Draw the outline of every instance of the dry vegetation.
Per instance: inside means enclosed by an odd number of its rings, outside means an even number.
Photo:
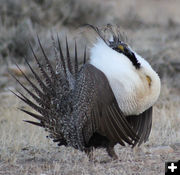
[[[167,0],[151,0],[145,3],[141,0],[123,2],[119,0],[111,2],[105,0],[101,1],[90,0],[88,1],[79,0],[75,1],[71,0],[42,0],[38,1],[34,0],[30,1],[22,0],[2,0],[0,4],[0,174],[5,175],[9,174],[14,175],[35,174],[40,175],[77,175],[81,174],[118,175],[127,175],[152,174],[150,175],[164,174],[164,165],[165,161],[176,160],[180,159],[180,56],[180,33],[179,8],[180,2],[176,0],[172,4]],[[16,83],[8,76],[7,67],[12,68],[14,61],[24,65],[23,56],[27,56],[31,60],[31,53],[25,42],[29,41],[33,44],[33,48],[38,52],[38,45],[36,39],[36,33],[38,33],[46,50],[48,55],[52,58],[54,56],[51,45],[51,30],[55,33],[60,31],[62,38],[65,34],[71,34],[76,27],[85,23],[99,24],[114,23],[119,24],[132,41],[134,49],[143,56],[148,59],[153,66],[160,75],[162,82],[162,88],[160,97],[154,108],[153,126],[149,141],[138,149],[132,150],[130,147],[124,148],[118,145],[115,148],[120,160],[113,161],[109,158],[104,150],[94,150],[94,162],[90,162],[85,154],[71,148],[58,147],[50,140],[46,138],[47,133],[40,128],[32,126],[23,122],[22,119],[28,119],[28,116],[17,110],[17,107],[27,107],[9,92],[8,88],[13,90],[17,87]],[[165,12],[160,8],[166,8]],[[74,46],[72,41],[70,47]],[[82,42],[78,47],[81,48]]]
[[[154,116],[153,127],[150,139],[146,144],[139,149],[134,151],[129,148],[124,148],[117,145],[116,150],[119,156],[119,161],[112,161],[107,155],[104,150],[95,150],[94,152],[95,162],[89,162],[87,156],[83,153],[70,148],[58,147],[48,139],[46,137],[47,133],[40,128],[32,126],[21,121],[28,118],[28,117],[16,109],[17,106],[23,106],[24,104],[20,102],[12,95],[7,92],[5,93],[1,93],[1,106],[0,110],[1,114],[1,126],[0,131],[1,135],[0,140],[0,174],[69,174],[136,174],[156,174],[160,173],[163,174],[164,168],[164,162],[168,160],[177,160],[180,155],[180,144],[178,144],[180,136],[179,121],[180,123],[180,112],[178,106],[180,105],[180,101],[177,97],[169,97],[170,93],[168,88],[163,85],[162,93],[167,97],[161,97],[154,109]]]

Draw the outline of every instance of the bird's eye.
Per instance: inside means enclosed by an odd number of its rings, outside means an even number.
[[[151,84],[152,80],[151,80],[150,76],[146,75],[146,79],[147,81],[149,86],[151,86]]]

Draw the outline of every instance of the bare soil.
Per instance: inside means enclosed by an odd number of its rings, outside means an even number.
[[[165,171],[165,161],[177,161],[180,157],[180,55],[180,13],[179,9],[180,5],[180,1],[156,0],[145,1],[141,0],[129,1],[116,0],[111,2],[106,0],[98,1],[90,0],[86,2],[78,0],[82,4],[73,6],[71,1],[62,1],[53,0],[51,5],[48,6],[48,1],[39,1],[39,4],[34,1],[30,2],[30,7],[35,10],[34,14],[31,13],[26,1],[18,0],[13,1],[9,0],[0,2],[0,9],[6,9],[8,2],[8,6],[12,13],[5,13],[1,14],[0,41],[0,141],[0,174],[5,175],[60,175],[77,175],[81,174],[96,175],[163,175]],[[45,136],[49,135],[42,129],[25,123],[22,119],[28,119],[29,117],[18,110],[17,107],[23,107],[29,109],[26,105],[18,100],[8,89],[14,90],[18,87],[15,81],[9,76],[7,69],[14,67],[14,60],[24,66],[24,70],[28,70],[24,63],[22,54],[31,57],[29,49],[25,47],[21,49],[24,44],[24,41],[29,40],[33,43],[33,47],[39,54],[37,44],[34,37],[36,33],[39,33],[48,55],[53,58],[53,54],[50,39],[50,31],[53,27],[54,32],[59,32],[63,35],[68,34],[72,35],[77,26],[89,21],[94,24],[100,24],[112,23],[119,24],[130,40],[133,48],[140,54],[147,59],[160,76],[162,84],[161,95],[154,107],[153,125],[149,141],[139,148],[122,147],[118,145],[114,148],[119,158],[115,161],[111,160],[103,149],[94,150],[94,161],[89,161],[85,153],[77,151],[72,148],[59,147]],[[63,12],[62,7],[55,8],[60,1],[67,8]],[[94,14],[98,15],[98,18],[91,16],[91,9]],[[73,13],[68,12],[71,6]],[[62,17],[60,11],[66,14]],[[100,3],[100,9],[96,3]],[[70,6],[65,3],[71,2]],[[85,12],[86,16],[81,17]],[[73,41],[69,46],[73,46]],[[23,82],[21,75],[19,77]]]

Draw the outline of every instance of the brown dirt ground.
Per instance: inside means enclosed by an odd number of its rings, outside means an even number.
[[[4,64],[0,66],[0,174],[5,175],[28,175],[32,174],[43,175],[80,175],[78,174],[98,175],[160,175],[165,173],[165,161],[175,161],[180,159],[180,67],[180,13],[179,9],[180,1],[176,0],[172,2],[165,0],[155,0],[145,1],[141,0],[129,1],[116,0],[112,1],[103,0],[103,3],[110,6],[113,10],[109,14],[104,22],[113,21],[119,24],[122,24],[122,28],[130,39],[132,37],[133,48],[148,60],[159,74],[161,78],[162,84],[161,95],[154,107],[153,126],[149,141],[140,147],[133,150],[128,147],[122,147],[118,145],[115,148],[119,159],[115,161],[111,160],[103,149],[98,150],[94,150],[94,161],[89,161],[85,153],[80,152],[71,148],[57,147],[51,140],[46,138],[47,133],[43,129],[26,124],[21,120],[30,118],[18,110],[17,107],[29,108],[11,94],[7,88],[15,90],[16,83],[12,78],[8,76],[7,68]],[[62,29],[72,33],[66,26]],[[94,0],[88,2],[94,2]]]

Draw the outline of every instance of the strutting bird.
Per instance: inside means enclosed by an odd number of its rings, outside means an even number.
[[[157,74],[152,68],[147,61],[140,56],[127,45],[124,40],[118,29],[115,30],[112,26],[108,25],[102,29],[89,25],[89,28],[96,32],[96,38],[90,50],[90,55],[89,62],[86,62],[86,49],[84,53],[84,64],[79,69],[78,62],[77,47],[75,42],[75,62],[72,64],[70,57],[67,39],[66,40],[66,56],[62,53],[61,44],[58,37],[59,57],[56,62],[56,68],[54,68],[47,57],[38,37],[38,39],[41,50],[44,56],[44,60],[46,67],[42,65],[31,47],[35,59],[41,73],[41,77],[31,66],[26,59],[26,62],[39,86],[32,82],[26,74],[22,73],[34,92],[31,91],[14,76],[18,82],[34,100],[33,102],[21,92],[13,93],[19,98],[32,108],[40,114],[38,114],[22,109],[20,110],[39,120],[39,122],[31,121],[26,122],[45,128],[49,133],[54,142],[58,142],[59,146],[63,145],[72,147],[85,152],[90,155],[92,148],[104,147],[110,156],[116,160],[117,156],[114,151],[114,146],[118,143],[123,146],[128,144],[133,147],[147,141],[151,130],[152,122],[152,106],[156,101],[160,92],[160,80]]]

